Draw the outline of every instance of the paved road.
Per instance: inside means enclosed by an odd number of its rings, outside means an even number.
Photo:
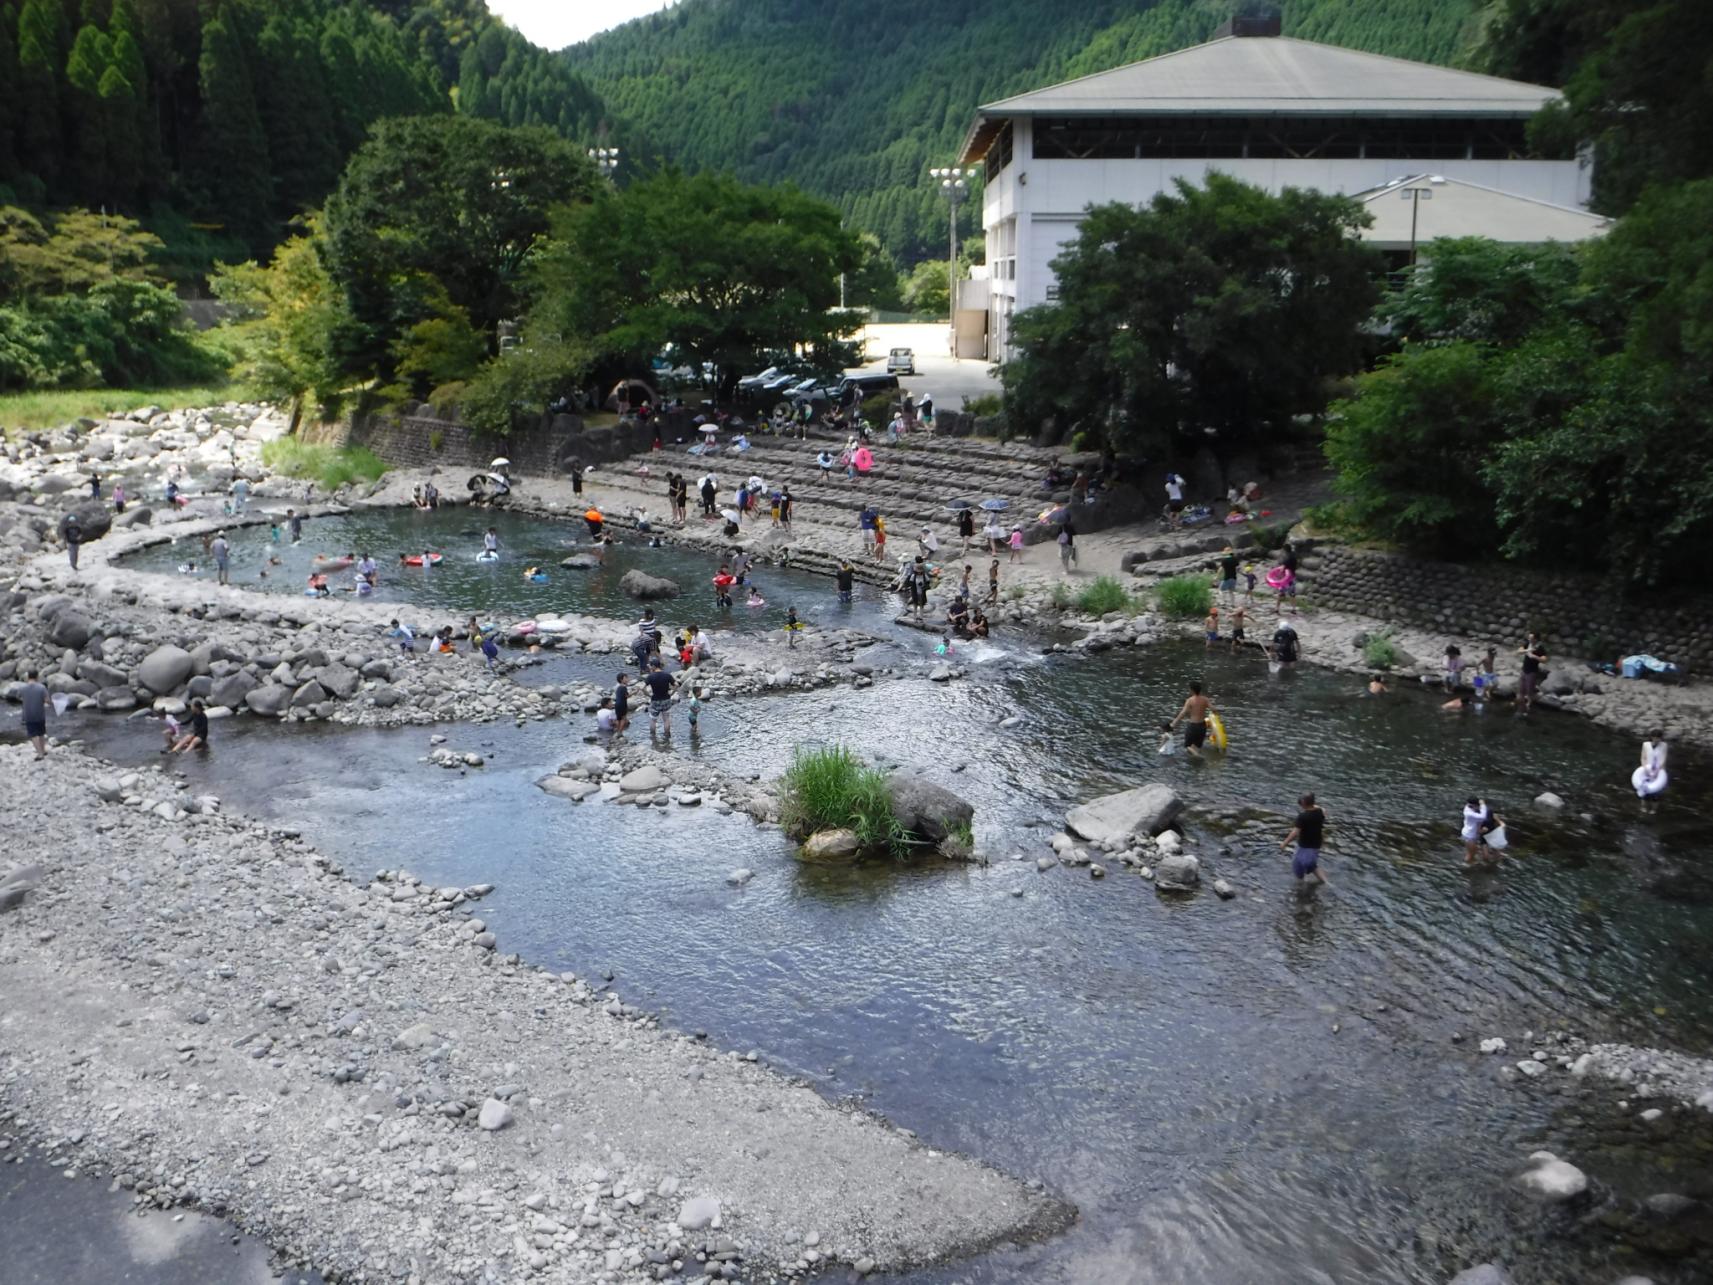
[[[953,360],[948,354],[948,329],[942,323],[887,323],[864,326],[863,339],[868,362],[864,369],[884,370],[888,353],[892,347],[908,347],[914,349],[918,375],[901,377],[901,384],[919,399],[925,394],[931,394],[937,407],[949,410],[962,410],[965,397],[1000,391],[998,381],[991,376],[987,362],[970,359]]]

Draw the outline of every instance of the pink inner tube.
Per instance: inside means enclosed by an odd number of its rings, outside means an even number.
[[[523,635],[534,634],[537,630],[537,624],[534,620],[522,622],[515,627],[515,632]]]
[[[1284,566],[1275,566],[1267,572],[1266,581],[1268,586],[1276,589],[1284,587],[1290,583],[1291,574]]]

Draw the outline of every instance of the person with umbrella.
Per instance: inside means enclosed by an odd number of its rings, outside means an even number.
[[[1004,537],[1004,532],[999,515],[1007,506],[1006,500],[998,499],[990,499],[982,503],[981,507],[987,515],[985,520],[982,534],[988,545],[987,551],[990,556],[997,555],[1000,551],[1000,544]]]
[[[974,537],[974,525],[973,510],[967,506],[958,509],[957,515],[958,531],[961,541],[960,553],[967,555],[971,541]]]
[[[709,519],[715,517],[715,508],[717,479],[713,473],[708,473],[703,475],[698,484],[703,506],[703,517]]]

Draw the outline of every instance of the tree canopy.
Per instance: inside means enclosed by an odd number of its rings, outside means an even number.
[[[1324,408],[1329,379],[1359,370],[1368,351],[1362,325],[1375,301],[1377,257],[1351,234],[1368,220],[1361,206],[1346,198],[1290,188],[1276,196],[1216,171],[1201,188],[1183,181],[1141,209],[1115,204],[1090,209],[1076,238],[1052,264],[1059,283],[1059,301],[1020,312],[1012,325],[1017,355],[1003,370],[1010,413],[1031,422],[1054,418],[1062,428],[1078,422],[1106,434],[1114,446],[1171,452],[1214,438],[1227,445],[1247,441]]]

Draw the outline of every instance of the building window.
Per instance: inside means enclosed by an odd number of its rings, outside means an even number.
[[[1179,113],[1148,116],[1039,118],[1034,124],[1034,156],[1036,160],[1182,158],[1353,159],[1514,159],[1529,156],[1525,123],[1522,119],[1461,117],[1386,118],[1194,116]]]

